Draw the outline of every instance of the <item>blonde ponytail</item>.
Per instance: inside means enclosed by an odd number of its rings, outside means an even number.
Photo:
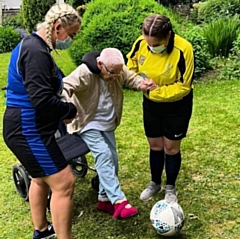
[[[46,33],[47,43],[51,49],[53,49],[52,40],[52,29],[55,22],[58,21],[61,23],[62,27],[70,27],[75,24],[77,23],[81,23],[81,21],[80,17],[78,13],[74,8],[69,5],[65,3],[59,3],[61,4],[56,4],[51,7],[45,16],[45,18],[44,22],[37,25],[37,30],[38,30],[42,27],[46,28]]]

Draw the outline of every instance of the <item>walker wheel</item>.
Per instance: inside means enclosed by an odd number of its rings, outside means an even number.
[[[97,193],[99,192],[99,178],[98,173],[97,175],[93,177],[91,181],[92,188],[96,194]]]
[[[74,159],[69,163],[72,170],[75,175],[81,178],[85,177],[86,173],[87,175],[88,169],[88,165],[87,160],[85,156],[81,156],[76,159]]]
[[[15,164],[12,169],[12,174],[15,186],[18,193],[25,201],[28,201],[29,199],[29,194],[30,180],[30,176],[23,166],[20,164]]]

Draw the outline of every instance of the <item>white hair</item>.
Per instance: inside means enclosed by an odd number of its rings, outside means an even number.
[[[107,65],[107,66],[112,65],[118,65],[122,64],[123,65],[125,64],[123,55],[122,54],[120,50],[116,48],[106,48],[102,50],[100,55],[99,57],[99,61],[100,61]]]

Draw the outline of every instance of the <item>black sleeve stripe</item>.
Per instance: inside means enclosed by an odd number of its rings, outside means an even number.
[[[139,40],[137,43],[136,41],[135,47],[130,57],[130,58],[134,57],[135,53],[139,50],[140,46],[140,44],[143,39]]]
[[[181,75],[180,80],[183,84],[184,81],[183,76],[186,70],[186,65],[183,53],[180,49],[180,56],[178,64],[178,67]]]
[[[192,85],[194,78],[195,80],[195,73],[196,59],[194,54],[193,58],[194,56],[194,69],[191,83]]]

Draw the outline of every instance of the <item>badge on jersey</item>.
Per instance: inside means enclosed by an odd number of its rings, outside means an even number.
[[[143,65],[146,58],[145,56],[141,55],[140,55],[139,59],[138,63],[139,61],[139,65]]]

